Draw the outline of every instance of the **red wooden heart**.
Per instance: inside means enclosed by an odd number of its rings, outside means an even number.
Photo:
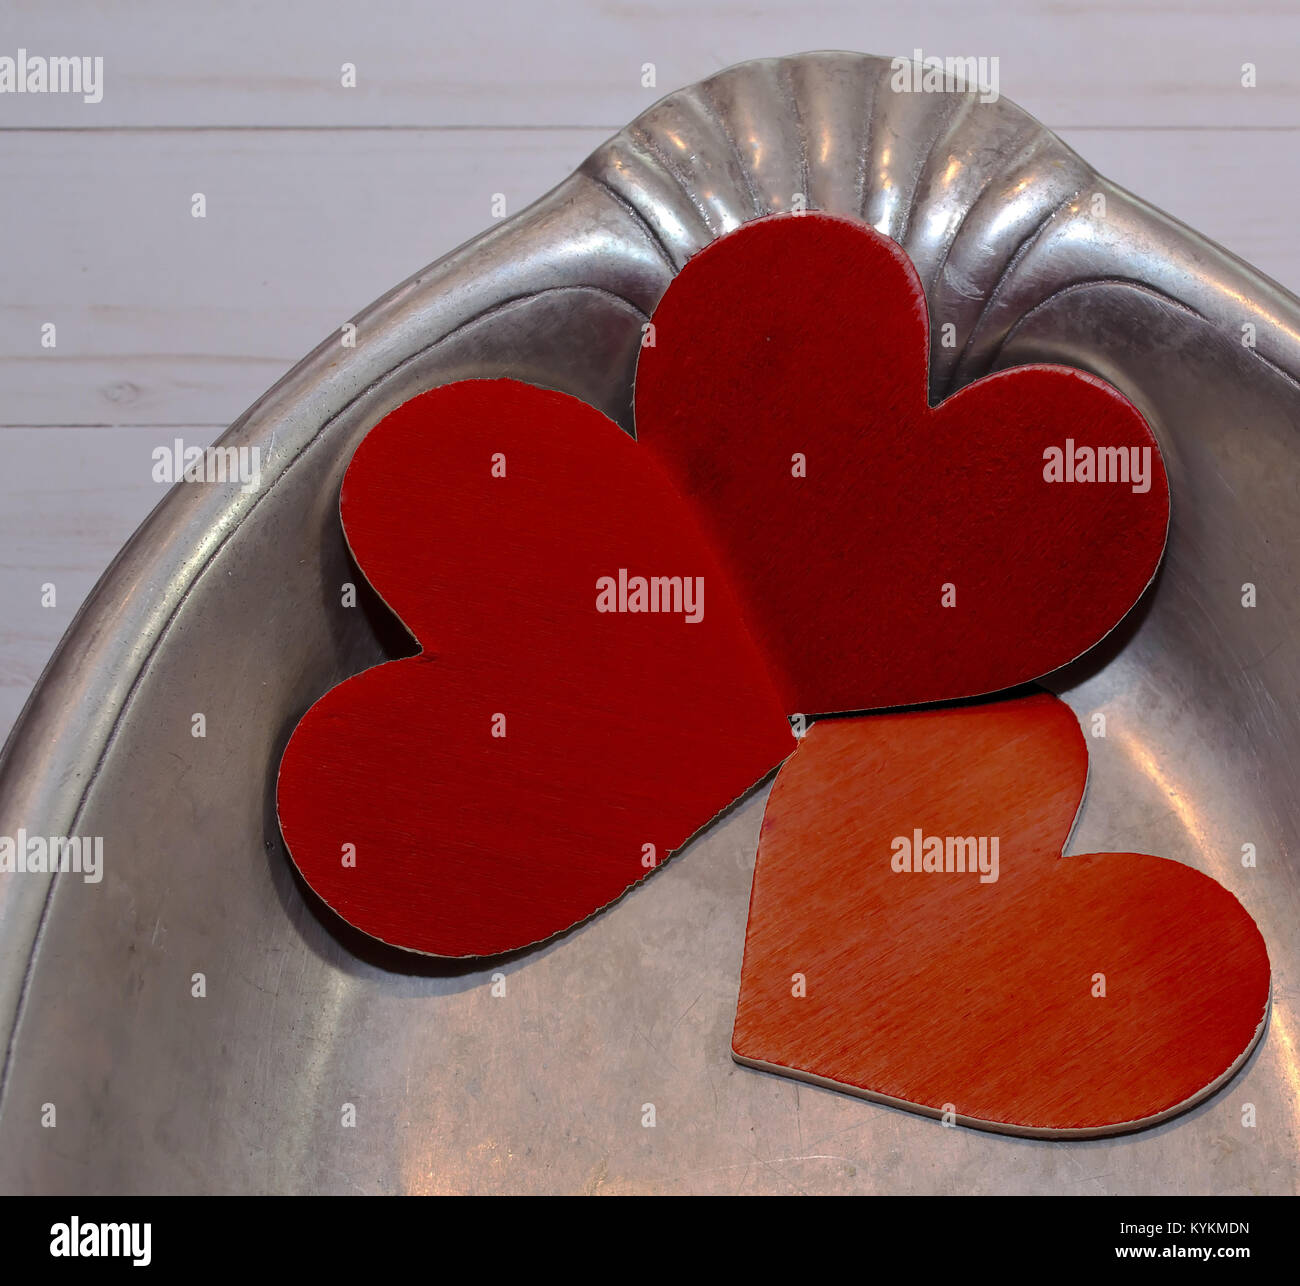
[[[857,222],[814,213],[760,218],[711,244],[687,263],[653,315],[654,346],[642,350],[636,381],[637,440],[659,460],[698,512],[743,605],[751,632],[769,661],[787,712],[828,712],[920,703],[996,691],[1044,674],[1082,654],[1119,622],[1149,582],[1162,554],[1168,521],[1168,488],[1157,445],[1141,415],[1113,388],[1076,370],[1028,366],[983,378],[932,409],[927,403],[928,333],[926,300],[910,259],[894,242]],[[1090,458],[1092,476],[1130,475],[1129,483],[1077,480]],[[1051,447],[1061,451],[1061,482],[1049,481]]]
[[[569,927],[617,897],[777,764],[794,743],[760,658],[739,622],[735,604],[683,501],[631,439],[598,412],[572,398],[510,381],[474,381],[438,388],[403,405],[366,436],[348,470],[340,499],[345,530],[361,568],[422,645],[421,655],[372,668],[328,692],[299,723],[283,756],[278,786],[279,819],[290,853],[309,885],[346,920],[381,941],[443,956],[487,955],[525,946]],[[626,601],[636,601],[635,577],[702,577],[702,618],[690,621],[684,584],[673,612],[597,611],[598,579],[629,574]]]
[[[1262,935],[1236,898],[1211,878],[1181,863],[1138,853],[1060,856],[1084,791],[1088,754],[1074,714],[1062,702],[1045,694],[977,706],[817,722],[779,772],[767,804],[752,894],[732,1052],[740,1062],[847,1089],[871,1099],[1006,1132],[1042,1135],[1115,1133],[1162,1119],[1205,1097],[1240,1066],[1262,1033],[1269,999],[1270,968]],[[971,871],[967,847],[954,845],[949,869],[947,839],[985,838],[984,863]],[[930,838],[944,840],[942,870],[925,869],[936,861]],[[923,869],[896,869],[915,854]]]

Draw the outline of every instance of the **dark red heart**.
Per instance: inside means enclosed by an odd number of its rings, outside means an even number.
[[[1006,371],[972,383],[934,409],[926,402],[929,328],[924,293],[909,258],[894,242],[857,222],[811,213],[761,218],[714,242],[689,261],[653,313],[653,345],[642,352],[636,380],[637,439],[663,466],[702,518],[789,711],[827,712],[912,704],[996,691],[1050,672],[1085,652],[1117,624],[1149,583],[1161,558],[1168,522],[1168,487],[1158,447],[1141,414],[1111,386],[1081,372],[1042,365]],[[1067,443],[1105,455],[1108,474],[1123,461],[1147,461],[1145,492],[1121,482],[1046,481],[1044,451]],[[794,476],[796,454],[806,461],[806,477]]]
[[[566,929],[617,897],[777,764],[795,743],[764,669],[689,510],[634,441],[599,413],[573,398],[510,381],[473,381],[438,388],[403,405],[367,435],[348,469],[340,501],[345,531],[360,567],[424,648],[420,656],[377,666],[331,690],[307,712],[288,743],[277,784],[280,822],[291,856],[309,884],[343,919],[388,944],[441,956],[489,955],[524,946]],[[704,577],[703,614],[597,612],[597,581],[622,569],[634,576]],[[504,737],[492,735],[494,715],[505,715]],[[492,476],[496,456],[504,459],[505,477]]]

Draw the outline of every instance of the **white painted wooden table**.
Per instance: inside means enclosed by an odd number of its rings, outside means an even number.
[[[743,59],[822,48],[998,57],[1001,90],[1055,130],[1101,171],[1229,248],[1293,290],[1300,290],[1295,214],[1300,188],[1300,9],[1288,0],[1192,0],[1136,6],[1006,0],[989,13],[963,0],[820,0],[804,7],[777,0],[711,6],[703,2],[420,4],[397,1],[188,4],[143,0],[115,11],[93,0],[0,0],[0,54],[102,55],[105,93],[97,105],[68,96],[0,94],[0,736],[7,733],[55,644],[100,572],[165,490],[151,479],[152,451],[178,438],[205,445],[304,353],[381,292],[491,223],[494,193],[512,214],[555,184],[599,142],[662,94]],[[41,347],[44,323],[55,323],[56,348]],[[1256,65],[1257,85],[1242,87],[1242,64]],[[192,217],[192,195],[204,193],[207,217]],[[342,64],[355,64],[357,87],[343,87]],[[655,64],[655,88],[643,86],[644,64]]]

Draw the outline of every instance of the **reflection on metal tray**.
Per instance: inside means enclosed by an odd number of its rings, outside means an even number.
[[[745,64],[660,101],[533,206],[418,273],[359,317],[356,349],[322,344],[230,429],[223,443],[262,447],[261,487],[176,487],[116,559],[64,639],[11,738],[0,771],[0,833],[103,835],[107,875],[99,885],[25,875],[0,882],[0,1023],[8,1039],[0,1122],[0,1182],[6,1190],[147,1191],[1294,1191],[1300,1108],[1293,974],[1299,904],[1297,650],[1300,554],[1300,302],[1238,260],[1107,181],[1014,105],[963,95],[890,92],[888,60],[830,52]],[[931,383],[936,399],[989,370],[1041,359],[1077,365],[1115,382],[1148,416],[1165,450],[1175,505],[1166,564],[1152,591],[1104,647],[1051,682],[1081,714],[1105,710],[1109,736],[1093,742],[1091,789],[1070,850],[1145,849],[1199,866],[1233,889],[1259,921],[1274,958],[1272,1027],[1240,1078],[1190,1114],[1143,1134],[1083,1144],[1020,1141],[964,1130],[736,1066],[728,1051],[753,857],[767,783],[614,909],[538,950],[481,965],[422,963],[355,938],[294,880],[271,806],[275,764],[294,721],[328,687],[407,644],[383,607],[341,609],[339,584],[353,578],[336,517],[340,472],[366,428],[416,390],[463,377],[509,375],[576,393],[630,427],[630,390],[642,323],[685,258],[726,229],[789,204],[798,192],[815,208],[857,215],[901,242],[918,265],[934,316],[957,325],[957,346],[933,349]],[[57,1104],[58,1130],[39,1128],[44,1102]],[[206,740],[189,735],[194,711],[207,713]],[[357,1128],[340,1128],[342,1104],[356,1104]],[[1259,1128],[1242,1128],[1242,1103],[1254,1102]],[[1258,606],[1242,607],[1243,583],[1257,585]],[[645,1102],[656,1104],[657,1127],[641,1128]],[[206,998],[192,997],[192,974],[206,975]],[[1255,845],[1258,867],[1242,867],[1242,845]]]

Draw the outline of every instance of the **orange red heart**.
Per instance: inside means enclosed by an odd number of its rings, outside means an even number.
[[[1103,1135],[1150,1124],[1189,1107],[1223,1083],[1245,1060],[1264,1029],[1271,983],[1267,950],[1255,923],[1234,896],[1213,879],[1178,862],[1135,852],[1061,856],[1084,792],[1088,753],[1074,714],[1054,696],[1041,694],[992,704],[817,722],[779,772],[767,804],[754,879],[733,1045],[737,1060],[966,1124],[1027,1135]]]

